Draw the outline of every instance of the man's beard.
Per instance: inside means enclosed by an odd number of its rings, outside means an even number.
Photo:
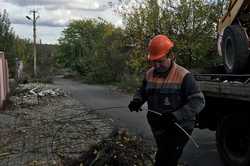
[[[165,75],[168,74],[170,67],[170,66],[167,67],[162,65],[154,69],[154,75],[161,77],[167,76]]]
[[[173,60],[172,62],[171,60],[170,65],[165,65],[163,64],[158,66],[160,67],[155,67],[154,71],[154,75],[158,76],[159,77],[165,77],[169,72],[170,71],[173,64]]]

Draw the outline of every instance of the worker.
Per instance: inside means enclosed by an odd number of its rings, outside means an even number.
[[[192,74],[185,68],[175,63],[175,56],[172,50],[175,44],[165,35],[157,35],[151,39],[148,46],[149,55],[148,56],[148,60],[152,63],[152,67],[147,71],[141,86],[136,92],[132,100],[128,106],[131,112],[136,111],[137,112],[141,110],[141,106],[147,101],[148,109],[147,118],[157,145],[157,150],[155,158],[155,166],[176,166],[184,148],[189,139],[174,123],[177,123],[190,134],[191,134],[195,125],[196,115],[205,107],[205,100],[203,95]]]

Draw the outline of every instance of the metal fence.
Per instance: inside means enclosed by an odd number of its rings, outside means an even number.
[[[9,83],[8,76],[9,78],[8,71],[8,65],[7,60],[6,60],[3,52],[0,52],[0,110],[2,110],[8,94],[10,90],[9,87]]]

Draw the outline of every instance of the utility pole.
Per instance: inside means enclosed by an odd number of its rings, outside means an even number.
[[[33,15],[33,19],[32,19],[28,16],[25,17],[33,22],[33,50],[34,66],[34,77],[37,77],[37,58],[36,43],[36,24],[37,20],[39,17],[40,16],[36,16],[37,11],[36,10],[32,10],[31,12]]]

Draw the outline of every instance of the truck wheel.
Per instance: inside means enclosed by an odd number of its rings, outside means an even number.
[[[232,25],[230,26],[229,26],[225,29],[223,34],[221,46],[222,50],[222,56],[223,54],[225,68],[227,73],[233,73],[238,74],[246,72],[248,63],[248,58],[249,54],[248,49],[248,40],[245,32],[241,26],[237,25]]]
[[[249,126],[250,128],[249,121],[249,115],[243,114],[233,114],[225,117],[218,125],[218,127],[216,133],[217,148],[219,153],[222,160],[225,164],[227,166],[249,166],[250,164],[250,133]]]

